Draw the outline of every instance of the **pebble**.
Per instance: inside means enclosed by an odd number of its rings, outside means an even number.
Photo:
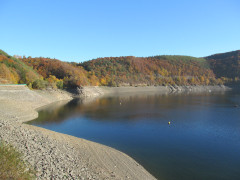
[[[57,140],[54,133],[54,137],[46,134],[44,130],[40,130],[37,128],[32,128],[28,125],[21,123],[23,122],[37,117],[39,115],[35,112],[30,109],[35,108],[46,104],[40,95],[27,89],[26,92],[21,93],[12,91],[10,96],[8,91],[0,91],[0,100],[7,100],[12,99],[11,103],[15,103],[16,98],[20,102],[24,101],[32,105],[28,107],[23,103],[10,104],[9,107],[14,109],[10,110],[6,105],[1,102],[0,105],[0,140],[4,140],[5,142],[14,146],[19,152],[23,154],[23,160],[30,164],[36,172],[36,180],[45,179],[81,179],[85,180],[92,179],[119,179],[114,172],[110,173],[105,167],[98,166],[98,164],[92,163],[92,159],[88,157],[87,146],[84,153],[72,143],[61,140],[61,135]],[[49,104],[51,100],[47,99]],[[64,139],[67,136],[63,135]],[[65,97],[69,99],[69,96]],[[61,100],[64,100],[63,96]],[[151,177],[149,173],[149,177]]]

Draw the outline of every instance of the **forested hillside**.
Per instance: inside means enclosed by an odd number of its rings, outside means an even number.
[[[14,57],[10,56],[6,53],[0,50],[0,83],[26,83],[29,87],[34,88],[43,89],[47,87],[56,88],[72,88],[89,85],[94,86],[136,86],[169,85],[211,85],[229,83],[239,83],[240,75],[240,51],[236,51],[209,56],[205,58],[198,58],[187,56],[164,56],[142,57],[124,56],[126,57],[110,57],[100,58],[80,63],[71,63],[63,62],[59,60],[39,57],[40,58],[22,57],[18,56]]]
[[[208,63],[205,59],[201,58],[197,58],[186,56],[157,56],[144,58],[128,56],[129,57],[120,57],[100,58],[79,64],[81,66],[85,69],[90,72],[94,72],[96,76],[100,79],[100,84],[105,85],[168,85],[168,84],[175,85],[189,85],[200,84],[205,85],[223,83],[220,79],[215,79],[215,75],[210,68]]]
[[[240,50],[236,51],[234,51],[225,53],[217,54],[206,57],[207,60],[209,61],[211,68],[217,77],[222,77],[234,79],[236,81],[238,81],[240,78]]]
[[[30,84],[34,82],[36,80],[41,78],[41,76],[37,73],[30,67],[28,66],[20,60],[11,56],[4,52],[5,51],[0,50],[0,83],[16,84],[23,83]]]
[[[47,82],[48,83],[53,87],[57,86],[59,88],[67,87],[68,88],[72,88],[80,86],[92,85],[96,86],[99,85],[98,81],[99,81],[97,77],[93,74],[90,72],[88,72],[81,67],[78,67],[71,64],[54,59],[45,58],[39,57],[41,58],[34,58],[28,57],[30,58],[21,58],[21,60],[29,66],[30,66],[40,74]]]

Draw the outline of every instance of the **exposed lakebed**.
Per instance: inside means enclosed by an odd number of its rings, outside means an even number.
[[[39,118],[30,122],[31,124],[59,132],[101,143],[115,148],[131,156],[136,160],[158,179],[176,180],[179,179],[189,180],[196,179],[214,180],[225,179],[227,180],[240,178],[240,106],[240,94],[235,92],[224,92],[226,93],[179,94],[171,95],[149,94],[133,94],[103,97],[96,99],[92,102],[84,103],[80,100],[76,99],[65,104],[58,103],[47,106],[43,109],[39,110]]]

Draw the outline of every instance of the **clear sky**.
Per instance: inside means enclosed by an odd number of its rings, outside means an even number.
[[[11,55],[15,54],[36,57],[48,57],[55,58],[66,61],[74,61],[78,62],[99,57],[120,56],[148,56],[168,54],[175,55],[188,55],[200,57],[216,53],[231,51],[240,49],[240,0],[0,0],[0,48]]]

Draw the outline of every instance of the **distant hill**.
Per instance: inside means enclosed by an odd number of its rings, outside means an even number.
[[[71,88],[90,85],[97,86],[137,86],[160,85],[211,85],[229,83],[239,83],[240,75],[240,51],[236,51],[212,55],[204,58],[198,58],[187,56],[173,56],[165,55],[161,56],[143,57],[126,56],[124,57],[107,57],[95,59],[81,63],[69,63],[54,59],[39,57],[40,58],[13,57],[0,50],[0,83],[26,83],[30,87],[43,89],[47,87],[58,88]]]
[[[240,50],[236,51],[234,51],[225,53],[217,54],[206,57],[209,63],[211,68],[216,76],[217,78],[223,77],[235,79],[239,79],[240,77]]]
[[[41,78],[41,76],[37,73],[30,67],[18,59],[13,57],[9,55],[5,52],[1,50],[0,51],[0,83],[17,84],[21,83],[25,83],[28,84],[33,82],[36,80]]]
[[[209,64],[206,59],[202,58],[198,58],[187,56],[157,56],[142,58],[144,57],[137,57],[130,56],[126,57],[116,57],[100,58],[78,64],[80,66],[90,72],[94,72],[96,76],[100,79],[100,83],[103,85],[165,85],[169,84],[173,85],[175,84],[179,85],[206,84],[214,84],[218,83],[213,72],[210,68]]]
[[[54,83],[58,81],[62,81],[62,82],[65,87],[72,88],[79,86],[94,85],[98,85],[98,79],[93,75],[89,73],[81,67],[78,67],[73,65],[69,63],[63,62],[59,60],[55,59],[45,58],[40,57],[38,58],[34,58],[28,57],[30,58],[23,58],[20,60],[26,64],[26,65],[30,66],[40,74],[46,80],[50,83]]]

